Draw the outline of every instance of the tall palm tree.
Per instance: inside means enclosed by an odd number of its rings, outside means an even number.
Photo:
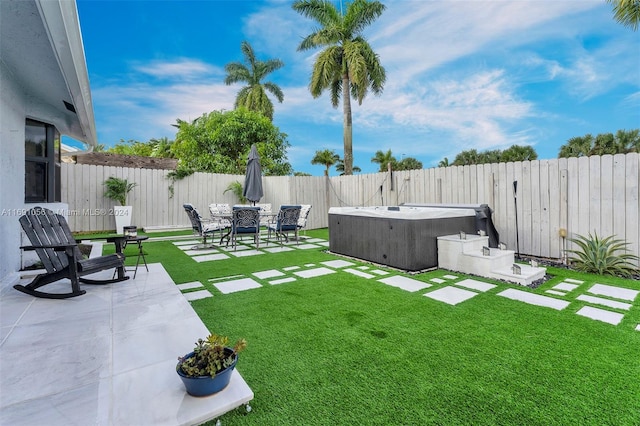
[[[375,153],[375,156],[371,160],[371,162],[379,164],[379,172],[386,172],[388,168],[389,163],[394,169],[397,162],[396,158],[393,156],[391,150],[389,150],[385,153],[380,150]]]
[[[443,157],[445,158],[438,163],[438,167],[448,167],[450,166],[449,161],[447,157]]]
[[[343,133],[345,174],[350,176],[353,172],[352,127],[351,95],[360,105],[370,88],[376,96],[382,92],[386,76],[385,70],[381,65],[378,56],[361,34],[364,29],[383,13],[385,6],[378,1],[356,0],[348,4],[344,16],[332,2],[324,0],[297,0],[292,5],[293,9],[304,16],[317,22],[320,27],[303,39],[298,47],[298,51],[320,48],[325,48],[319,54],[314,64],[309,89],[314,98],[319,97],[325,89],[329,89],[333,107],[337,109],[341,97],[343,102]]]
[[[607,0],[607,2],[613,4],[614,19],[615,19],[623,25],[628,27],[635,31],[637,30],[640,22],[640,0]]]
[[[243,106],[250,110],[259,112],[271,120],[273,119],[274,106],[265,91],[267,91],[274,95],[281,104],[284,98],[283,93],[279,86],[271,82],[262,82],[266,75],[274,71],[283,67],[284,63],[279,59],[272,59],[265,61],[261,61],[256,59],[254,51],[247,41],[241,42],[241,50],[244,56],[244,63],[236,62],[231,62],[224,67],[227,75],[224,81],[227,86],[237,82],[246,82],[247,86],[243,87],[238,93],[235,102],[234,109]]]
[[[326,149],[316,151],[315,155],[311,161],[311,164],[320,164],[326,167],[324,174],[326,176],[328,176],[330,167],[337,163],[339,159],[339,155],[332,150]]]

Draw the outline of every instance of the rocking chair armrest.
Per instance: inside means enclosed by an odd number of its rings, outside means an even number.
[[[77,246],[77,242],[76,244],[51,244],[32,246],[34,245],[28,246],[21,246],[20,249],[28,251],[31,251],[39,249],[54,249],[54,251],[64,251],[68,248],[72,248]]]

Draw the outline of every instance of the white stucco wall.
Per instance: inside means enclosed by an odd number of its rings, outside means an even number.
[[[25,109],[26,101],[22,92],[0,60],[0,145],[1,150],[0,161],[0,234],[2,241],[0,248],[0,282],[5,282],[17,276],[16,272],[20,267],[20,230],[17,216],[13,213],[24,207],[24,184],[25,164],[24,157]]]
[[[38,259],[34,253],[25,253],[20,250],[20,245],[27,245],[29,241],[23,241],[23,234],[18,220],[25,210],[37,205],[49,208],[64,215],[69,206],[65,203],[47,203],[25,204],[25,155],[24,151],[25,137],[25,121],[27,117],[48,121],[46,117],[40,117],[36,111],[29,110],[29,102],[21,88],[17,84],[0,60],[0,146],[2,154],[0,158],[0,240],[0,288],[12,285],[18,276],[17,272],[24,265],[32,264]]]

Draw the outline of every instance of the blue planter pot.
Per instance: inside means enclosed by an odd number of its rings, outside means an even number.
[[[204,376],[192,377],[188,376],[181,371],[181,363],[178,363],[176,370],[184,384],[188,394],[199,397],[211,395],[224,389],[229,383],[234,369],[238,359],[237,353],[234,360],[230,366],[223,370],[218,372],[213,378],[210,376]],[[195,354],[192,351],[183,358],[190,358]],[[230,354],[234,351],[230,348],[225,348],[225,352]]]

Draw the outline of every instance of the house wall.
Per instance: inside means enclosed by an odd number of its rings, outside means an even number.
[[[24,154],[25,112],[26,99],[21,90],[15,83],[2,61],[0,61],[0,145],[2,152],[0,156],[0,228],[2,239],[0,246],[0,282],[4,285],[17,277],[16,271],[20,268],[20,232],[17,212],[24,207],[24,171],[25,167]]]
[[[0,235],[2,239],[0,246],[0,291],[7,286],[11,286],[18,277],[17,271],[24,265],[33,264],[37,259],[35,253],[22,252],[19,247],[28,244],[24,239],[19,223],[19,217],[23,215],[25,210],[37,205],[49,208],[66,216],[69,206],[65,203],[47,203],[25,204],[25,121],[27,117],[51,123],[52,117],[43,116],[42,112],[34,110],[28,96],[16,82],[0,60],[0,147],[2,151],[0,158]]]

